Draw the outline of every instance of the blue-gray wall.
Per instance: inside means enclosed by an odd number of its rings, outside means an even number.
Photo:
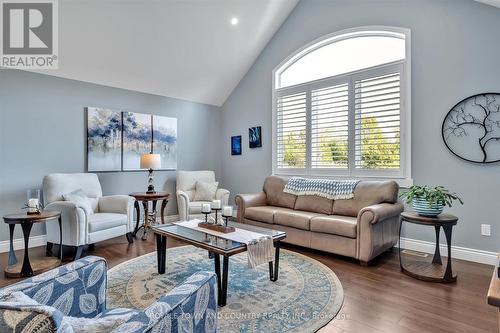
[[[97,106],[120,110],[147,113],[178,118],[178,170],[194,170],[203,169],[214,170],[220,176],[220,111],[217,107],[97,85],[27,72],[0,69],[0,216],[20,210],[26,200],[26,190],[32,188],[40,188],[43,176],[49,173],[60,172],[84,172],[86,155],[85,106]],[[98,173],[104,194],[127,194],[133,191],[146,190],[146,172]],[[175,171],[159,171],[155,173],[156,187],[175,193]],[[8,239],[8,229],[4,223],[0,221],[0,241]],[[177,210],[176,201],[172,199],[167,206],[169,214],[176,214]],[[32,236],[44,234],[44,225],[37,225],[32,232]],[[16,231],[16,238],[21,236],[20,230]]]
[[[243,135],[243,156],[231,156],[228,149],[223,150],[222,172],[224,185],[234,193],[259,191],[265,177],[271,173],[271,112],[272,70],[291,53],[317,38],[336,31],[359,26],[381,25],[411,28],[412,58],[412,165],[414,182],[418,184],[441,184],[463,195],[465,206],[447,210],[461,218],[454,234],[454,245],[498,252],[500,244],[500,219],[497,206],[500,201],[500,164],[490,165],[480,165],[468,163],[453,156],[446,148],[441,139],[441,123],[449,109],[457,102],[467,96],[482,92],[500,91],[500,9],[466,0],[301,0],[223,106],[223,127],[222,132],[224,143],[228,144],[231,135]],[[248,127],[261,125],[263,132],[263,147],[259,149],[248,149]],[[432,241],[433,230],[412,229],[405,233],[407,237]],[[492,224],[492,237],[480,236],[480,223]]]

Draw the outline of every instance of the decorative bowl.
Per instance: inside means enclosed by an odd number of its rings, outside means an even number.
[[[435,203],[429,204],[428,200],[422,199],[413,199],[412,201],[412,205],[413,209],[418,213],[416,214],[427,217],[436,217],[437,215],[441,214],[445,206],[441,203]]]

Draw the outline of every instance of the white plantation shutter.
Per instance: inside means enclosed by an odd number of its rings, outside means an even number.
[[[401,74],[398,72],[354,81],[355,117],[355,141],[354,145],[355,153],[355,169],[369,169],[392,170],[400,168],[400,136],[401,114]]]
[[[307,94],[303,92],[278,97],[276,107],[276,151],[277,159],[276,163],[278,169],[302,169],[306,167],[306,133],[307,119],[306,115],[307,111],[307,102],[306,98]]]
[[[348,169],[348,135],[349,89],[348,83],[345,83],[311,91],[311,168],[329,168]]]

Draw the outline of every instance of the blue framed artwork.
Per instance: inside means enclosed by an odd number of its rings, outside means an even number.
[[[140,158],[142,154],[146,154],[152,151],[152,116],[148,114],[144,114],[131,112],[123,112],[123,167],[123,171],[141,170],[140,165]]]
[[[122,162],[122,120],[121,111],[117,111],[95,107],[87,107],[87,170],[90,172],[115,171],[120,171]]]
[[[161,159],[161,170],[177,170],[177,118],[173,118],[154,115],[152,124],[153,132],[153,152],[159,154]]]
[[[241,144],[242,138],[241,134],[240,136],[232,136],[231,139],[231,155],[241,155],[242,153],[242,146]]]
[[[262,126],[257,126],[259,127],[253,127],[249,128],[249,148],[257,148],[262,147],[261,127]]]

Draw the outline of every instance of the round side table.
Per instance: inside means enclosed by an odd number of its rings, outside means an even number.
[[[164,218],[164,212],[168,202],[171,193],[165,192],[157,192],[153,193],[141,192],[135,192],[128,194],[136,199],[134,205],[136,212],[136,225],[134,230],[131,235],[135,238],[137,233],[142,227],[143,233],[142,240],[146,240],[146,234],[151,225],[156,223],[156,216],[157,212],[156,210],[157,202],[162,200],[160,212],[162,225],[165,223]],[[144,211],[144,223],[139,227],[140,219],[141,214],[139,202],[142,202],[143,207]],[[149,212],[149,202],[152,202],[152,210],[153,211]]]
[[[58,211],[43,211],[38,214],[30,214],[24,213],[7,215],[3,217],[5,223],[9,225],[10,233],[10,245],[8,265],[5,269],[5,277],[29,277],[43,272],[56,267],[60,265],[62,258],[62,226],[61,213]],[[37,259],[31,262],[29,258],[29,238],[32,227],[34,223],[43,223],[57,218],[59,224],[60,238],[59,258],[55,258],[45,257],[41,259]],[[24,257],[22,266],[18,264],[13,245],[14,230],[16,225],[21,225],[24,238]]]
[[[413,212],[402,212],[401,217],[399,235],[399,244],[401,244],[401,231],[403,222],[406,222],[420,225],[431,226],[435,227],[436,241],[435,252],[431,263],[426,263],[419,261],[415,261],[405,264],[402,261],[401,247],[399,247],[399,253],[400,267],[402,272],[412,277],[425,281],[445,283],[456,282],[457,276],[453,274],[452,270],[451,253],[451,246],[452,230],[453,226],[457,224],[458,218],[449,214],[441,214],[435,217],[429,217],[421,216]],[[440,227],[443,228],[447,242],[447,263],[445,269],[442,265],[439,242]]]

